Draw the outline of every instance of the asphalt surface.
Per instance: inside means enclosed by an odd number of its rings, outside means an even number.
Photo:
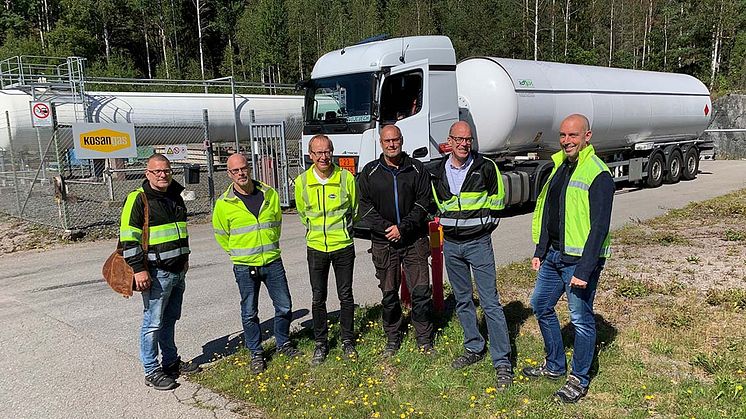
[[[175,391],[159,392],[145,387],[138,355],[138,344],[142,305],[138,295],[128,301],[115,295],[101,279],[100,267],[115,245],[114,241],[70,245],[45,251],[32,251],[0,256],[0,355],[2,362],[0,381],[0,418],[99,418],[103,417],[224,418],[237,416],[233,411],[241,406],[185,380]],[[215,353],[225,353],[226,345],[235,344],[240,334],[239,297],[228,258],[214,241],[210,224],[190,226],[192,254],[182,317],[176,327],[176,341],[183,358],[209,361]],[[702,161],[697,180],[651,189],[623,189],[616,193],[612,222],[614,229],[635,220],[657,216],[670,209],[746,187],[746,161]],[[310,318],[311,291],[308,281],[302,226],[295,215],[286,215],[281,245],[297,319],[293,323],[294,330],[307,325]],[[517,213],[504,218],[493,236],[497,264],[527,259],[533,251],[530,235],[531,213]],[[354,289],[356,304],[376,304],[381,299],[368,250],[368,242],[357,241]],[[266,291],[262,288],[260,315],[263,322],[271,318],[273,311]],[[329,293],[329,311],[339,309],[333,286]]]

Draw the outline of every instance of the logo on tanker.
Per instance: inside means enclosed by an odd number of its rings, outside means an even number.
[[[518,83],[521,87],[527,87],[531,88],[535,86],[533,86],[533,81],[530,79],[520,79],[519,78]]]
[[[124,149],[130,147],[132,143],[129,133],[106,129],[101,129],[80,134],[80,144],[82,148],[98,152],[112,152]]]

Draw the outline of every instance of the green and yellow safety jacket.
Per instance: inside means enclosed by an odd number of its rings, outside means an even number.
[[[277,191],[271,187],[259,181],[254,181],[254,186],[263,192],[264,199],[260,209],[258,218],[248,210],[242,200],[236,196],[233,183],[228,188],[216,202],[212,219],[215,238],[218,243],[230,256],[233,263],[238,265],[259,266],[264,266],[280,258],[281,253],[279,245],[281,230],[282,215]]]
[[[161,192],[152,188],[146,179],[141,187],[132,192],[127,196],[120,219],[119,239],[123,249],[123,255],[126,261],[133,269],[137,273],[145,270],[145,258],[149,266],[176,273],[183,271],[184,267],[188,260],[189,248],[187,225],[187,211],[183,200],[180,194],[184,188],[173,180],[165,192]],[[144,222],[144,218],[142,194],[146,195],[149,207],[148,254],[144,254],[141,244]]]
[[[320,183],[313,172],[314,166],[299,175],[295,180],[295,197],[296,205],[301,221],[305,225],[307,246],[313,249],[324,252],[331,252],[345,248],[353,244],[352,228],[358,209],[358,198],[353,174],[335,165],[332,173],[325,184]]]
[[[608,167],[596,154],[593,145],[589,145],[579,152],[577,165],[571,175],[565,192],[564,203],[564,232],[562,253],[570,256],[581,257],[591,230],[591,219],[589,197],[589,191],[594,180],[602,173],[610,173]],[[563,163],[565,156],[563,150],[551,155],[555,165],[537,200],[532,223],[532,236],[534,243],[538,244],[542,231],[542,221],[545,214],[545,207],[549,186],[553,177],[557,170]],[[598,257],[605,258],[610,257],[610,236],[607,232]]]
[[[451,192],[446,172],[446,166],[451,158],[444,158],[432,174],[433,178],[431,186],[435,202],[437,206],[443,231],[444,238],[450,241],[460,243],[476,239],[491,233],[496,228],[499,221],[499,215],[498,211],[504,208],[505,192],[502,177],[496,163],[476,152],[472,152],[472,163],[467,173],[459,194],[455,195]]]

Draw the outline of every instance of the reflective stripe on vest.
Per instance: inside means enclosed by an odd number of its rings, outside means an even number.
[[[148,252],[148,260],[153,261],[159,260],[162,261],[178,257],[182,255],[190,254],[190,250],[187,246],[171,250],[162,252]]]
[[[596,156],[593,146],[589,145],[580,152],[577,166],[571,176],[565,192],[564,231],[563,250],[566,255],[581,256],[590,231],[590,208],[588,196],[590,186],[597,176],[603,172],[609,170],[603,162]],[[544,209],[549,186],[553,177],[565,158],[563,150],[551,155],[555,165],[537,200],[532,222],[532,236],[534,243],[538,243],[540,238]],[[606,235],[599,256],[605,259],[611,255],[610,240],[610,234]]]

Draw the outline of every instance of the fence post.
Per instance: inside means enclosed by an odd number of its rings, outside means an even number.
[[[59,127],[56,115],[56,107],[53,102],[51,105],[51,113],[53,124],[53,138],[55,149],[55,153],[57,161],[57,166],[61,178],[62,176],[62,162],[59,143]],[[68,219],[69,215],[67,209],[67,200],[63,199],[61,202],[61,218],[62,228],[65,230],[69,230],[69,221]],[[75,139],[73,139],[73,144],[75,143]],[[43,154],[46,156],[47,151]]]
[[[15,161],[15,157],[13,147],[12,133],[9,116],[9,112],[6,110],[5,112],[9,143],[9,148],[11,159],[11,168],[13,172],[13,180],[18,213],[17,214],[20,218],[21,214],[21,209],[20,196],[18,188],[18,181]]]
[[[211,205],[211,209],[214,208],[215,202],[214,172],[214,159],[212,146],[209,135],[209,124],[208,110],[203,108],[203,135],[204,147],[206,152],[208,177],[208,191]],[[238,137],[236,137],[236,145],[238,148]]]

